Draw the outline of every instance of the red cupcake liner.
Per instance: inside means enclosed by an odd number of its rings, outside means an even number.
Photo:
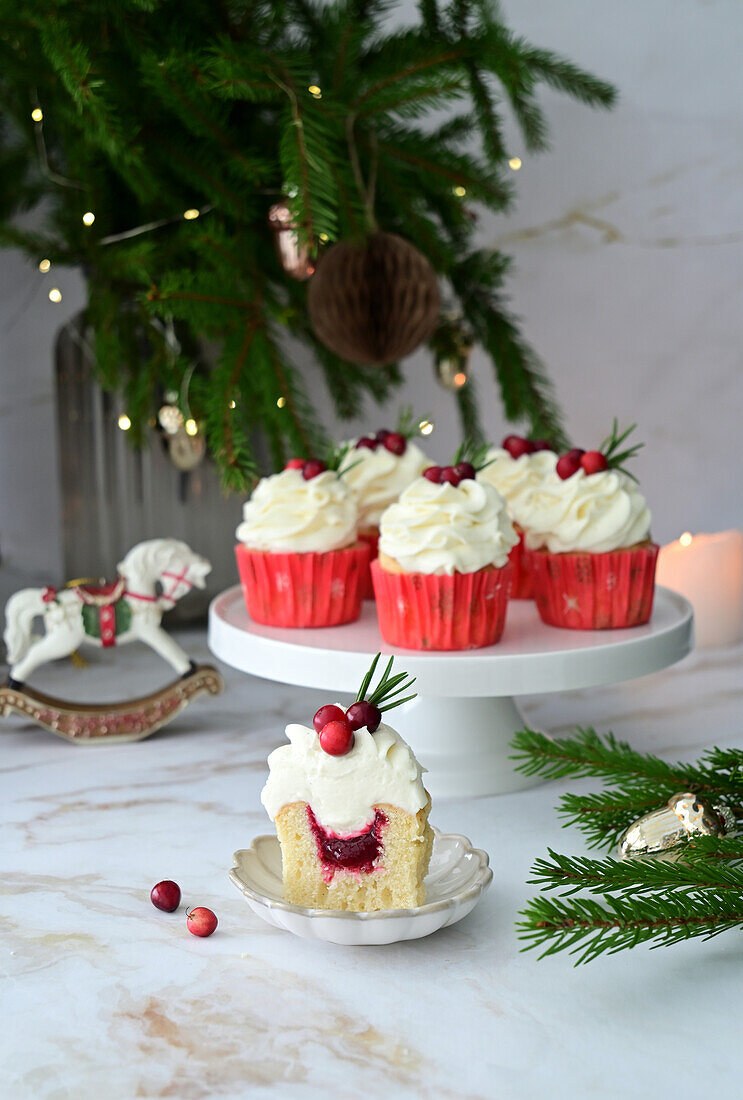
[[[462,650],[494,645],[503,633],[510,587],[511,568],[508,562],[503,568],[478,571],[470,574],[438,575],[389,573],[376,560],[371,566],[381,634],[386,642],[392,645],[417,650]]]
[[[366,582],[364,592],[364,599],[375,599],[374,590],[370,567],[372,561],[376,560],[378,553],[379,531],[372,532],[359,532],[358,539],[368,545],[370,553],[369,564],[366,575]]]
[[[601,553],[580,553],[552,554],[543,550],[531,552],[531,563],[535,600],[540,617],[547,624],[564,628],[589,630],[622,628],[644,624],[650,619],[653,605],[655,569],[659,547],[655,544]]]
[[[252,550],[241,544],[236,546],[237,563],[248,613],[254,621],[266,625],[281,627],[327,627],[355,621],[360,614],[368,563],[369,548],[364,542],[351,547],[322,553],[274,553]]]
[[[515,528],[519,536],[519,541],[512,549],[509,554],[509,561],[512,567],[512,584],[510,598],[515,599],[530,599],[534,598],[533,580],[531,570],[531,564],[532,552],[526,548],[523,532],[517,527]]]

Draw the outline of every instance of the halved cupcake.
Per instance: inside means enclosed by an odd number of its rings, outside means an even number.
[[[281,848],[285,898],[294,904],[312,908],[364,911],[417,907],[425,902],[424,880],[432,850],[433,834],[428,822],[430,798],[423,785],[422,770],[410,748],[391,727],[381,721],[384,712],[414,696],[403,697],[413,681],[402,674],[391,676],[392,657],[375,689],[369,688],[380,654],[376,656],[354,703],[348,709],[332,704],[321,707],[314,716],[312,728],[294,723],[285,729],[290,744],[279,747],[268,756],[269,777],[260,797],[276,828]]]
[[[605,629],[635,626],[647,622],[652,612],[656,562],[659,548],[650,538],[651,514],[633,476],[622,465],[637,453],[642,444],[620,449],[634,426],[619,434],[616,419],[611,433],[598,450],[584,452],[577,447],[559,458],[554,473],[532,492],[526,545],[530,550],[535,599],[540,616],[547,624],[574,629]]]
[[[292,459],[284,471],[260,480],[243,510],[243,521],[237,529],[237,561],[248,613],[258,623],[286,627],[325,627],[353,621],[359,617],[368,566],[369,547],[358,538],[358,509],[355,495],[337,472],[344,453],[339,452],[326,463],[320,460]]]
[[[359,508],[359,537],[370,545],[370,560],[377,558],[380,520],[383,513],[422,472],[431,462],[412,440],[419,433],[418,422],[413,416],[411,408],[402,409],[396,430],[381,429],[373,436],[363,436],[350,442],[340,471],[351,488],[356,494]],[[370,573],[367,579],[366,598],[374,598]]]
[[[499,640],[504,627],[511,572],[508,556],[518,539],[501,495],[476,474],[484,455],[484,448],[468,456],[461,448],[452,467],[429,467],[382,516],[378,560],[371,565],[381,634],[388,643],[407,648],[433,650],[457,650],[488,646]]]
[[[512,434],[505,437],[500,448],[493,448],[487,452],[487,462],[481,473],[481,477],[493,485],[504,499],[520,539],[509,555],[513,574],[510,598],[523,599],[533,598],[533,584],[530,566],[530,555],[525,544],[525,534],[528,529],[529,511],[528,505],[531,492],[541,484],[543,480],[554,472],[557,456],[546,440],[532,440]]]

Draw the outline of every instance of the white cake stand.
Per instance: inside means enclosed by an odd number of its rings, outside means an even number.
[[[373,602],[366,602],[358,622],[326,629],[281,629],[262,626],[249,619],[239,585],[212,600],[209,617],[209,647],[218,658],[235,668],[274,681],[327,690],[328,702],[343,701],[343,693],[355,694],[372,657],[377,651],[398,656],[397,666],[417,678],[418,699],[394,711],[394,723],[428,771],[425,782],[433,797],[475,796],[509,792],[533,785],[536,780],[516,773],[509,759],[509,741],[525,723],[512,696],[562,691],[624,681],[665,668],[687,655],[692,647],[692,608],[685,599],[668,589],[657,586],[652,620],[646,626],[614,631],[575,631],[543,625],[532,601],[511,601],[501,642],[491,647],[461,652],[428,653],[393,648],[382,642]]]

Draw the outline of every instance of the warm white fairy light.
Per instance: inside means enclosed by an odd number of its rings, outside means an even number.
[[[41,274],[45,274],[49,272],[51,265],[50,259],[43,258],[39,263],[38,268]]]
[[[92,211],[88,211],[83,214],[82,218],[83,224],[87,227],[91,226],[95,221],[95,215]]]
[[[453,192],[457,197],[461,198],[466,195],[466,188],[460,185],[453,188]]]
[[[188,435],[192,436],[196,436],[198,432],[198,426],[196,422],[193,418],[190,418],[185,421],[184,427]]]
[[[123,431],[128,431],[131,427],[131,421],[128,415],[122,413],[118,418],[118,427]]]
[[[687,531],[682,534],[679,539],[679,543],[683,546],[688,546],[693,542],[693,537],[691,533]]]
[[[231,409],[235,409],[236,407],[236,402],[234,399],[229,402],[229,408]]]
[[[37,123],[41,122],[43,119],[43,112],[41,108],[37,107],[32,110],[31,115],[32,120]]]
[[[460,388],[465,385],[467,381],[467,374],[461,371],[455,374],[453,378],[453,382],[456,388]]]
[[[322,99],[322,91],[320,87],[316,85],[311,85],[308,87],[308,91],[315,99]]]
[[[196,208],[189,208],[184,211],[183,216],[184,220],[194,220],[198,218],[201,212]]]
[[[48,294],[49,300],[54,303],[58,303],[62,300],[62,296],[61,292],[58,287],[54,287],[49,290]]]
[[[286,404],[286,399],[283,395],[277,399],[276,405],[280,409],[284,408]]]
[[[424,419],[420,421],[418,426],[420,434],[426,436],[430,435],[434,429],[434,425],[430,420]]]
[[[320,241],[323,243],[327,243],[329,240],[329,236],[325,233],[321,233],[319,236]]]
[[[509,159],[509,166],[513,171],[517,171],[522,167],[522,162],[520,158],[516,156]]]

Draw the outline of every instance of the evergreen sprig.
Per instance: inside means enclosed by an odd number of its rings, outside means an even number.
[[[195,0],[129,0],[72,4],[64,0],[0,1],[0,243],[22,249],[36,261],[83,268],[88,280],[87,324],[102,385],[126,392],[132,437],[141,439],[166,390],[180,390],[185,372],[194,368],[188,402],[230,487],[244,487],[255,463],[276,467],[290,454],[319,454],[327,435],[314,410],[328,405],[325,395],[302,378],[297,351],[284,338],[288,332],[316,358],[337,415],[363,415],[366,401],[383,402],[403,379],[399,367],[352,368],[319,344],[307,321],[306,284],[293,281],[278,263],[267,218],[270,205],[286,199],[299,235],[315,253],[336,239],[360,236],[374,226],[405,236],[427,256],[453,296],[452,303],[492,361],[507,419],[528,422],[531,434],[564,443],[561,416],[545,372],[509,312],[504,290],[509,260],[500,253],[474,249],[474,202],[498,214],[507,210],[515,193],[502,115],[509,106],[528,150],[545,148],[548,126],[538,97],[544,84],[594,107],[612,106],[614,89],[564,59],[524,41],[505,26],[495,0],[421,0],[411,26],[395,27],[385,0],[199,3]],[[473,391],[455,395],[466,432],[482,436]],[[27,229],[16,216],[40,204],[45,214],[42,228]],[[182,352],[173,356],[163,327],[175,330]],[[82,225],[85,210],[95,211],[94,225]],[[43,109],[43,122],[29,117],[37,105]]]
[[[728,929],[743,926],[743,839],[733,836],[694,836],[670,858],[600,858],[562,855],[550,849],[547,858],[535,861],[529,883],[561,895],[558,899],[541,895],[528,902],[516,927],[527,948],[543,948],[540,957],[566,950],[580,963],[645,942],[655,946],[669,945],[694,937],[710,937]],[[743,750],[712,748],[696,764],[668,763],[651,754],[639,753],[610,734],[602,738],[591,728],[578,730],[574,737],[554,739],[527,729],[517,734],[513,742],[517,770],[546,778],[595,777],[611,785],[598,793],[583,795],[567,794],[561,799],[560,813],[585,832],[593,846],[615,846],[620,833],[640,816],[660,806],[681,789],[702,793],[713,802],[726,803],[740,819],[743,796]]]
[[[376,706],[381,712],[385,712],[415,698],[416,692],[403,697],[405,691],[409,690],[416,679],[403,672],[395,675],[391,675],[394,657],[390,657],[389,661],[375,688],[367,696],[381,653],[376,653],[371,665],[364,678],[357,694],[356,701],[366,700]]]
[[[622,444],[637,427],[635,422],[622,432],[619,432],[618,421],[614,418],[611,431],[601,444],[599,448],[600,452],[604,454],[610,468],[619,470],[634,481],[638,480],[634,474],[625,468],[625,463],[635,457],[644,446],[642,442],[631,445],[623,450],[620,449]]]

